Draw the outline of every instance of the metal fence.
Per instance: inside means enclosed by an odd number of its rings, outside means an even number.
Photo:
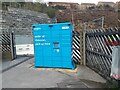
[[[11,52],[10,37],[10,33],[6,32],[2,33],[0,35],[0,41],[1,49],[0,47],[1,51],[2,52]]]
[[[2,54],[2,58],[5,59],[14,59],[16,57],[14,43],[14,37],[13,33],[7,32],[4,32],[0,33],[0,51]]]
[[[80,31],[73,31],[73,37],[72,35],[73,39],[73,43],[72,41],[73,45],[72,43],[73,47],[72,45],[73,53],[72,51],[73,55],[72,53],[73,60],[76,64],[80,64],[81,63],[81,59],[80,46]]]
[[[108,80],[111,80],[110,75],[111,68],[112,58],[112,46],[120,45],[120,28],[111,28],[109,29],[101,29],[91,30],[86,32],[86,37],[85,35],[86,39],[86,65],[94,70]]]

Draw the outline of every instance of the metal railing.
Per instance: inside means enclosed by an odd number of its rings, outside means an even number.
[[[86,32],[86,65],[94,70],[108,80],[111,80],[110,75],[111,70],[112,56],[112,46],[115,46],[120,45],[120,28],[111,28],[109,29],[101,29],[91,30]]]
[[[3,60],[5,58],[10,59],[14,59],[16,57],[16,53],[14,45],[14,34],[9,32],[5,32],[7,31],[0,33],[0,52],[1,52],[3,56]],[[8,57],[10,58],[7,58]]]

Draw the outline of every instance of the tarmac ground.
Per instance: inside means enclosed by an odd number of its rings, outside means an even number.
[[[14,66],[14,67],[4,71],[3,73],[2,71],[2,88],[106,88],[106,80],[104,79],[96,73],[87,67],[83,66],[76,66],[78,67],[74,70],[66,69],[62,69],[44,68],[34,68],[34,58],[31,58],[18,65]],[[22,57],[21,59],[23,59]],[[15,61],[14,62],[15,64]]]

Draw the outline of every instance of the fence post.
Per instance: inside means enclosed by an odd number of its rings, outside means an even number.
[[[81,59],[81,65],[86,65],[86,23],[84,23],[84,27],[80,33],[80,42],[81,48],[80,46]]]
[[[86,65],[86,31],[84,29],[83,34],[83,65]]]
[[[10,33],[10,40],[11,52],[12,60],[14,55],[13,52],[13,42],[12,38],[13,40],[12,33]]]
[[[80,47],[81,59],[81,65],[83,65],[83,31],[80,31]]]
[[[16,57],[16,48],[14,46],[15,44],[14,37],[15,39],[14,34],[12,31],[10,34],[10,39],[11,51],[12,59],[15,59]]]

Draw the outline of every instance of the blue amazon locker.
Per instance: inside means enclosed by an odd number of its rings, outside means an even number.
[[[35,67],[42,67],[63,68],[69,68],[74,69],[75,67],[75,65],[72,59],[72,24],[68,22],[69,23],[64,23],[48,24],[36,24],[32,25],[32,29],[34,38],[34,49],[35,63]]]

